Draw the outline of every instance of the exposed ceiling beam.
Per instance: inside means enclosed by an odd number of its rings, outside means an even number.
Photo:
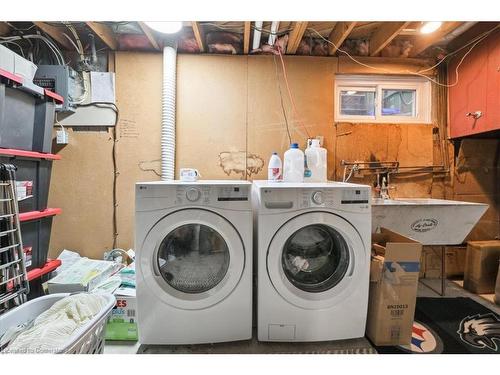
[[[0,36],[8,35],[10,33],[11,29],[7,22],[0,22]]]
[[[451,32],[462,24],[462,22],[445,22],[439,29],[432,33],[427,35],[423,34],[418,35],[415,40],[413,48],[410,52],[409,57],[415,57],[419,55],[423,52],[428,48],[440,41],[444,36]]]
[[[244,54],[248,54],[249,52],[250,41],[251,27],[251,21],[245,21],[244,24],[244,45],[243,52]]]
[[[59,27],[52,26],[46,23],[42,22],[33,22],[39,29],[48,35],[53,39],[65,49],[70,50],[74,49],[74,47],[70,42],[63,34],[63,33]]]
[[[484,33],[489,31],[499,26],[499,22],[478,22],[470,28],[465,31],[449,42],[445,48],[449,51],[453,51],[463,46],[469,42],[473,39]]]
[[[382,26],[377,29],[370,39],[370,56],[375,56],[395,38],[402,30],[408,26],[412,22],[384,22]]]
[[[138,21],[138,23],[144,34],[145,34],[153,48],[157,50],[160,50],[160,46],[158,42],[153,34],[151,30],[144,22]]]
[[[292,31],[290,32],[289,37],[286,54],[295,54],[300,43],[307,28],[308,24],[308,22],[296,22],[294,27]]]
[[[87,26],[112,50],[117,50],[119,46],[115,35],[110,27],[102,23],[97,22],[93,22],[89,21],[91,22],[86,22]]]
[[[356,22],[338,22],[331,32],[328,39],[332,43],[337,47],[330,44],[329,49],[329,55],[333,55],[352,31],[356,24]]]
[[[198,22],[194,21],[192,22],[191,22],[194,35],[201,53],[206,51],[204,39],[204,34],[203,30],[201,26]]]

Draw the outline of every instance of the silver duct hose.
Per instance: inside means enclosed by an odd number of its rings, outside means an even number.
[[[172,180],[175,178],[175,135],[176,127],[175,123],[176,107],[176,49],[170,46],[165,46],[163,52],[163,77],[162,100],[162,119],[161,142],[161,181]]]

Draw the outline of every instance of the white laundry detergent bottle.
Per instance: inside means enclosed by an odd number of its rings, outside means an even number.
[[[276,152],[273,152],[273,153],[269,161],[268,168],[268,180],[270,181],[277,182],[282,180],[283,179],[282,168],[282,162],[280,158]]]
[[[310,174],[305,175],[304,182],[327,182],[327,149],[320,147],[320,141],[317,139],[312,139],[310,147],[306,148],[305,155],[307,161],[307,165],[310,172]]]
[[[304,154],[299,148],[298,143],[292,143],[289,150],[285,151],[284,157],[283,178],[285,182],[304,182]]]

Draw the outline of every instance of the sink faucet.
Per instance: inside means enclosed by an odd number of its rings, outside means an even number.
[[[388,179],[388,173],[387,175],[383,175],[377,174],[377,178],[375,184],[375,190],[377,193],[377,198],[384,199],[382,200],[390,199],[389,192],[390,186],[389,188]]]
[[[390,198],[388,193],[389,189],[386,179],[386,177],[383,177],[382,179],[382,183],[380,189],[380,198],[384,199],[385,200]]]

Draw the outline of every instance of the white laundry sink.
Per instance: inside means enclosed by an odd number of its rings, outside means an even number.
[[[374,232],[380,227],[384,227],[416,240],[425,245],[450,245],[461,244],[488,208],[486,204],[447,200],[422,198],[411,198],[385,199],[375,198],[372,202],[372,228]]]

